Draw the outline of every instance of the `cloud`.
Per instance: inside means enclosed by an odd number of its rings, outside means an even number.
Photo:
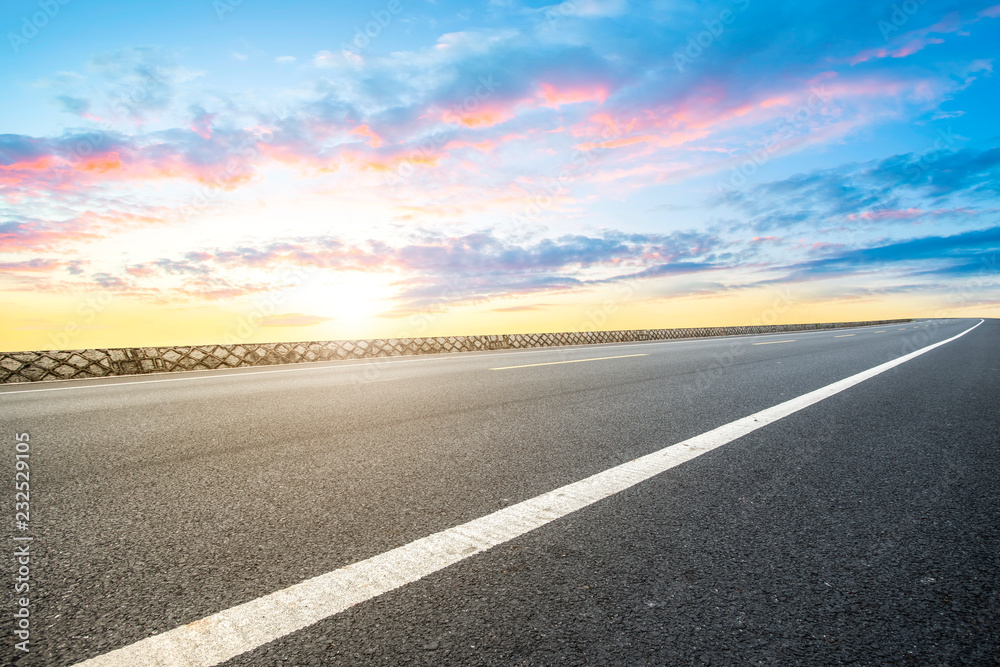
[[[539,8],[533,11],[541,16],[550,26],[555,26],[562,20],[572,17],[595,19],[600,18],[616,17],[622,15],[628,8],[628,0],[568,0],[564,2]]]
[[[948,236],[926,236],[876,246],[836,251],[823,258],[793,264],[785,267],[790,273],[779,281],[814,279],[894,270],[910,276],[937,276],[942,277],[989,272],[991,257],[995,274],[997,253],[1000,253],[1000,227],[992,227]]]
[[[154,294],[161,300],[221,299],[242,296],[278,288],[272,277],[283,267],[308,267],[337,271],[366,271],[394,277],[398,289],[396,315],[523,294],[569,290],[618,280],[651,278],[717,269],[715,252],[722,242],[712,236],[697,232],[679,232],[663,235],[607,231],[600,235],[569,235],[518,243],[486,231],[457,236],[425,234],[397,244],[371,240],[362,244],[351,244],[327,236],[281,239],[255,247],[219,248],[129,265],[124,275],[95,274],[89,279],[103,288],[135,295]]]
[[[192,180],[211,187],[229,189],[249,180],[254,175],[254,162],[259,159],[256,136],[248,132],[214,130],[211,125],[214,116],[195,106],[196,114],[189,129],[157,132],[135,137],[108,131],[68,133],[56,138],[35,137],[8,134],[0,136],[0,184],[5,185],[5,197],[36,196],[41,192],[80,189],[116,181],[151,180],[167,178]]]
[[[705,269],[707,265],[691,261],[718,247],[719,241],[711,236],[694,232],[654,235],[607,232],[601,236],[569,235],[522,245],[502,240],[489,233],[482,232],[459,237],[428,239],[421,243],[401,246],[392,251],[392,263],[414,277],[406,281],[400,295],[402,304],[395,314],[403,314],[423,309],[439,309],[459,303],[478,303],[505,296],[570,290],[610,280],[611,276],[636,278],[655,277],[635,268],[659,266],[671,262],[694,271]],[[591,275],[588,270],[599,270],[599,274]]]
[[[62,110],[68,113],[79,116],[83,116],[91,109],[91,104],[89,100],[81,98],[64,95],[60,95],[55,98]]]
[[[324,68],[333,67],[341,62],[330,50],[319,50],[313,57],[313,64],[319,68]]]
[[[311,266],[330,272],[377,272],[396,282],[400,313],[528,294],[588,289],[611,281],[644,280],[688,286],[699,273],[727,268],[800,271],[802,276],[865,272],[859,237],[841,234],[861,227],[882,236],[867,249],[892,245],[888,238],[921,230],[933,239],[949,239],[946,225],[968,225],[996,211],[983,204],[1000,194],[1000,150],[983,142],[961,149],[958,138],[946,137],[932,149],[867,160],[877,148],[866,128],[906,126],[907,137],[935,118],[966,113],[956,125],[973,127],[972,80],[990,73],[989,40],[965,32],[971,17],[998,13],[963,1],[953,4],[959,21],[926,4],[897,39],[881,40],[876,27],[887,7],[861,3],[723,3],[734,18],[712,33],[722,7],[695,3],[651,3],[638,11],[623,0],[575,0],[534,8],[512,0],[484,10],[503,19],[502,26],[449,32],[416,48],[365,50],[364,54],[312,48],[314,67],[283,67],[283,88],[266,101],[256,91],[224,92],[224,70],[213,74],[214,90],[198,89],[199,71],[180,65],[180,55],[156,49],[127,49],[93,58],[82,73],[54,76],[43,84],[72,125],[39,136],[0,134],[0,196],[14,213],[0,222],[0,251],[71,258],[82,243],[182,217],[172,205],[202,187],[246,192],[226,204],[266,198],[270,186],[286,183],[345,205],[343,225],[381,235],[379,224],[405,223],[408,235],[362,241],[257,229],[235,241],[214,241],[199,252],[137,255],[117,274],[118,264],[24,264],[22,255],[1,258],[36,274],[52,273],[135,296],[166,300],[239,298],[273,288],[274,273],[287,266]],[[694,201],[703,181],[763,154],[765,162],[808,148],[801,161],[820,166],[787,176],[789,163],[771,166],[712,201],[732,218],[681,203],[654,211],[683,210],[681,214],[646,222],[628,220],[634,188],[657,186],[642,202]],[[536,235],[505,236],[503,225],[533,204],[539,211],[526,224]],[[679,68],[674,55],[701,39],[700,50]],[[864,261],[900,267],[904,261],[868,254]],[[647,223],[702,231],[651,233]],[[934,270],[929,257],[910,257],[914,270]],[[867,161],[837,165],[841,155],[856,155],[861,146]],[[642,233],[592,230],[597,224],[646,230]],[[806,229],[840,234],[838,239],[794,232]],[[275,64],[299,63],[294,56],[276,56]],[[955,255],[949,268],[973,260]],[[783,177],[763,183],[765,172]]]
[[[350,246],[339,240],[327,237],[319,237],[306,240],[278,240],[255,247],[243,246],[232,249],[220,249],[202,254],[202,261],[208,264],[231,267],[270,268],[282,265],[292,265],[343,270],[371,270],[382,266],[388,261],[385,257],[369,248]]]
[[[270,115],[228,100],[191,100],[192,82],[202,73],[177,64],[174,54],[156,49],[126,49],[92,59],[88,78],[103,81],[103,98],[118,101],[104,110],[97,96],[63,95],[59,104],[71,113],[134,119],[140,130],[159,117],[158,131],[102,131],[104,138],[84,156],[73,151],[94,142],[78,129],[57,137],[20,137],[46,149],[39,162],[6,163],[0,177],[11,196],[28,197],[54,191],[96,188],[119,181],[187,180],[229,190],[249,185],[269,165],[297,169],[314,178],[372,179],[415,167],[426,175],[425,187],[443,186],[449,172],[460,168],[474,186],[504,179],[509,182],[546,160],[558,172],[555,156],[607,153],[615,164],[588,176],[591,185],[631,179],[634,187],[683,178],[696,169],[718,169],[718,154],[735,153],[782,116],[794,116],[804,104],[810,112],[808,120],[783,126],[795,135],[780,138],[782,151],[835,139],[903,105],[940,97],[960,84],[922,71],[889,75],[877,69],[860,73],[825,71],[822,76],[797,65],[778,77],[770,76],[773,58],[757,61],[765,51],[747,51],[741,76],[716,68],[717,59],[742,40],[762,49],[793,48],[786,44],[765,44],[747,13],[697,59],[691,74],[663,67],[673,55],[663,44],[683,43],[690,29],[703,29],[704,18],[687,9],[672,21],[629,17],[627,2],[572,1],[544,8],[575,18],[564,26],[573,39],[540,39],[537,25],[445,33],[428,48],[368,55],[356,63],[331,50],[317,51],[313,61],[324,69],[279,113]],[[824,23],[782,7],[773,18],[779,26],[804,21],[817,43],[834,30]],[[585,38],[603,22],[577,19],[613,16],[622,24],[599,41]],[[505,137],[523,137],[525,150],[504,152]],[[825,99],[814,105],[810,98],[825,85]],[[632,32],[646,52],[632,51]],[[858,16],[836,18],[845,25]]]
[[[49,273],[56,269],[66,268],[69,264],[65,261],[45,258],[33,258],[35,259],[10,262],[0,262],[0,271],[11,272],[36,272]]]
[[[11,253],[32,252],[42,249],[64,248],[72,244],[97,239],[100,235],[89,230],[81,221],[73,220],[60,223],[26,218],[15,218],[0,223],[0,253]]]
[[[540,311],[552,306],[554,304],[530,304],[528,305],[522,305],[505,307],[493,308],[492,312],[519,312]]]
[[[152,116],[166,113],[175,101],[182,87],[204,74],[200,71],[191,69],[178,64],[173,54],[161,49],[149,47],[134,47],[95,56],[88,64],[88,71],[96,80],[93,85],[97,87],[108,110],[109,118],[126,117],[141,123],[146,122]]]
[[[805,223],[828,225],[835,216],[850,222],[904,222],[925,215],[967,215],[974,212],[966,207],[947,209],[926,205],[963,196],[990,198],[1000,193],[1000,148],[965,148],[953,150],[942,148],[919,154],[911,153],[894,155],[878,160],[797,174],[782,180],[761,184],[746,190],[728,190],[714,197],[712,202],[731,206],[751,216],[749,222],[754,229],[763,230],[787,227]]]
[[[132,287],[130,284],[121,278],[105,272],[100,272],[92,275],[91,278],[94,283],[106,291],[115,292],[122,292],[131,291]]]
[[[190,252],[185,260],[173,260],[162,258],[147,263],[129,266],[125,271],[132,276],[147,276],[156,274],[165,275],[208,275],[213,272],[205,263],[193,263]]]
[[[194,258],[204,265],[234,267],[271,268],[285,264],[344,270],[378,270],[393,269],[408,273],[447,275],[496,275],[504,273],[540,273],[572,268],[581,269],[601,265],[617,266],[647,264],[685,259],[706,254],[718,245],[718,240],[709,235],[695,232],[677,232],[667,235],[607,232],[601,236],[568,235],[519,245],[502,239],[490,231],[451,237],[431,235],[397,246],[374,240],[362,245],[352,245],[330,237],[278,240],[257,247],[243,246],[231,249],[218,249],[189,256],[182,261],[162,259],[152,263],[155,268],[175,271],[188,270]]]
[[[382,146],[383,140],[380,136],[370,129],[368,125],[360,125],[352,129],[350,133],[364,138],[370,147],[375,148]]]
[[[217,114],[213,114],[208,112],[199,105],[190,105],[189,110],[192,116],[191,122],[189,128],[203,139],[208,140],[211,138],[212,130],[212,124],[217,116]]]
[[[900,28],[894,23],[884,21],[879,23],[881,31],[889,41],[888,45],[866,49],[849,59],[849,64],[854,65],[874,59],[889,58],[904,58],[919,52],[928,46],[944,43],[944,39],[931,35],[965,34],[968,27],[985,18],[996,18],[994,8],[979,11],[975,17],[962,20],[957,12],[949,12],[946,16],[930,26],[894,35]]]
[[[667,235],[627,234],[619,232],[609,232],[599,237],[568,235],[552,239],[543,239],[531,245],[517,245],[504,241],[489,233],[482,232],[458,237],[450,237],[423,243],[403,246],[397,249],[395,255],[399,264],[410,270],[465,273],[471,270],[476,272],[541,271],[573,265],[583,268],[602,263],[647,262],[696,256],[705,253],[718,242],[709,235],[690,232]]]

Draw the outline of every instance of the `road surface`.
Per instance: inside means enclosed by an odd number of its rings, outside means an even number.
[[[8,609],[0,620],[0,661],[19,665],[140,664],[152,637],[192,664],[214,664],[228,650],[226,665],[569,664],[998,664],[1000,637],[1000,321],[972,319],[812,332],[354,361],[0,387],[2,511],[10,519],[5,558]],[[600,492],[559,516],[557,511],[486,546],[433,566],[435,552],[407,546],[494,514],[502,521],[540,497],[591,477],[603,485],[613,470],[684,451],[692,452],[612,494]],[[414,569],[384,566],[399,587],[381,593],[374,581],[360,602],[297,631],[284,626],[333,595],[315,581],[384,564],[387,552],[408,554]],[[30,520],[21,532],[13,522],[16,433],[30,435]],[[30,652],[17,650],[16,546],[30,544]],[[241,650],[222,649],[233,617],[243,621]],[[859,374],[951,338],[955,339],[868,377]],[[205,646],[202,658],[182,649],[193,638]]]

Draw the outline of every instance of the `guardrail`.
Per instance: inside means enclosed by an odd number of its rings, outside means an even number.
[[[0,353],[0,383],[32,382],[196,370],[204,370],[379,357],[623,342],[770,333],[890,324],[911,321],[900,319],[859,322],[634,330],[376,339],[221,345],[87,349],[62,351],[36,351]]]

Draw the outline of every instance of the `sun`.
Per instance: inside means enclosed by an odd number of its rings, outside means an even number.
[[[331,318],[337,323],[354,327],[369,323],[394,305],[394,298],[398,290],[392,283],[399,278],[392,275],[378,272],[319,270],[303,279],[300,285],[289,289],[286,298],[287,310]]]

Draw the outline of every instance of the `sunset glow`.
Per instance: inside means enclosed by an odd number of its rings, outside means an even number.
[[[635,3],[618,0],[569,0],[563,4],[422,2],[332,7],[327,3],[184,2],[168,6],[67,3],[26,38],[37,3],[9,1],[0,12],[5,37],[0,72],[6,102],[0,109],[0,349],[11,350],[663,327],[1000,314],[1000,160],[996,116],[1000,93],[994,67],[1000,36],[1000,4],[968,2],[915,4],[915,12],[896,15],[893,3]]]

